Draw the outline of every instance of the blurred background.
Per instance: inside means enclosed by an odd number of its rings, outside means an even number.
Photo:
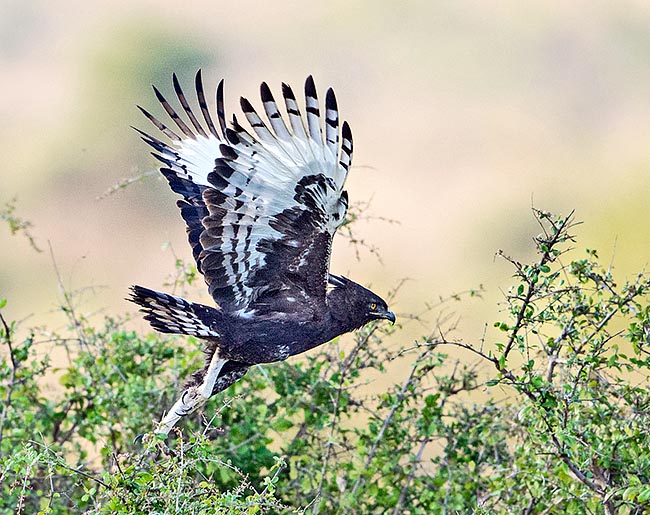
[[[383,294],[408,277],[393,305],[398,314],[415,313],[442,296],[484,285],[484,299],[458,307],[464,339],[472,340],[500,316],[498,302],[511,279],[512,269],[494,254],[500,249],[519,259],[532,258],[532,236],[539,233],[530,206],[563,214],[576,210],[579,249],[598,248],[605,262],[612,260],[620,280],[647,265],[650,248],[650,6],[646,0],[607,1],[339,1],[321,2],[242,0],[238,2],[100,1],[40,1],[2,0],[0,7],[0,206],[16,198],[16,215],[30,221],[39,254],[23,236],[12,236],[6,224],[0,225],[0,296],[8,297],[7,315],[37,326],[52,317],[63,327],[65,321],[53,311],[61,300],[53,258],[66,288],[86,290],[83,308],[105,313],[136,312],[124,299],[129,285],[135,283],[159,289],[174,271],[175,256],[190,259],[184,228],[167,185],[155,175],[106,195],[117,184],[155,169],[147,147],[129,126],[153,130],[136,108],[136,103],[160,116],[150,84],[170,94],[172,72],[176,72],[188,91],[199,67],[210,90],[224,77],[228,112],[237,111],[240,94],[257,101],[259,82],[266,80],[278,95],[283,80],[300,92],[306,75],[313,74],[320,92],[334,86],[343,117],[351,123],[355,142],[354,166],[348,184],[351,201],[370,203],[355,235],[375,248],[381,257],[338,236],[335,242],[332,270],[349,276]],[[427,332],[427,326],[411,323],[399,337],[403,341]],[[206,302],[201,283],[191,299]]]

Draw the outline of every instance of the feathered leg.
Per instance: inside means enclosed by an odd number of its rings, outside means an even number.
[[[217,379],[223,366],[228,360],[219,358],[219,353],[216,348],[201,384],[197,386],[192,386],[185,389],[179,398],[159,424],[156,433],[167,435],[177,422],[183,417],[193,412],[204,404],[212,396]]]

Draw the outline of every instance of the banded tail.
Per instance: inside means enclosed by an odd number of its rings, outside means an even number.
[[[141,306],[141,311],[145,314],[144,319],[148,321],[154,329],[164,333],[182,334],[203,337],[219,338],[219,333],[212,327],[212,323],[219,316],[219,310],[200,304],[193,303],[181,298],[135,285],[131,289],[131,295],[128,300]]]

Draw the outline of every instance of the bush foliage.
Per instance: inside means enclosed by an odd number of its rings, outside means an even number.
[[[7,300],[0,301],[0,337],[5,349],[0,366],[0,513],[93,514],[333,513],[486,514],[641,514],[650,512],[650,393],[650,278],[642,274],[620,285],[592,250],[571,259],[573,218],[534,211],[543,233],[534,240],[538,253],[534,263],[522,263],[501,253],[514,269],[514,283],[504,298],[503,319],[495,323],[497,338],[471,342],[458,339],[450,318],[442,316],[421,340],[396,348],[385,345],[386,328],[375,324],[288,362],[254,367],[246,377],[208,403],[206,411],[186,418],[167,443],[150,434],[155,420],[172,404],[184,378],[201,365],[203,358],[198,340],[137,333],[125,328],[129,318],[107,317],[99,324],[89,322],[66,293],[62,307],[71,325],[64,336],[42,328],[25,329],[1,315]],[[68,357],[63,367],[53,370],[44,348]],[[195,276],[182,265],[182,282]]]

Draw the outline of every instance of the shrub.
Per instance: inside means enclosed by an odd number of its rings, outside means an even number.
[[[180,384],[203,360],[198,341],[152,334],[140,335],[126,329],[127,318],[107,317],[98,325],[83,317],[67,293],[62,308],[71,323],[65,336],[43,329],[22,329],[1,315],[6,301],[0,302],[0,337],[7,351],[0,364],[0,513],[303,513],[384,513],[437,514],[468,513],[587,514],[595,513],[640,515],[650,510],[650,398],[647,387],[650,363],[650,279],[641,273],[633,281],[619,285],[591,250],[574,260],[568,257],[573,219],[534,211],[544,233],[534,240],[539,258],[527,264],[501,254],[513,266],[515,282],[506,295],[503,320],[495,323],[500,339],[470,343],[457,338],[454,325],[442,315],[429,334],[413,344],[388,349],[385,326],[372,325],[288,362],[254,367],[247,376],[207,404],[206,412],[187,417],[166,444],[149,433],[162,411],[172,404]],[[55,370],[42,350],[46,342],[69,357],[67,363]],[[477,388],[492,393],[486,400],[471,401]],[[462,359],[452,359],[445,353],[452,347],[462,349]],[[387,388],[367,387],[380,379]]]

